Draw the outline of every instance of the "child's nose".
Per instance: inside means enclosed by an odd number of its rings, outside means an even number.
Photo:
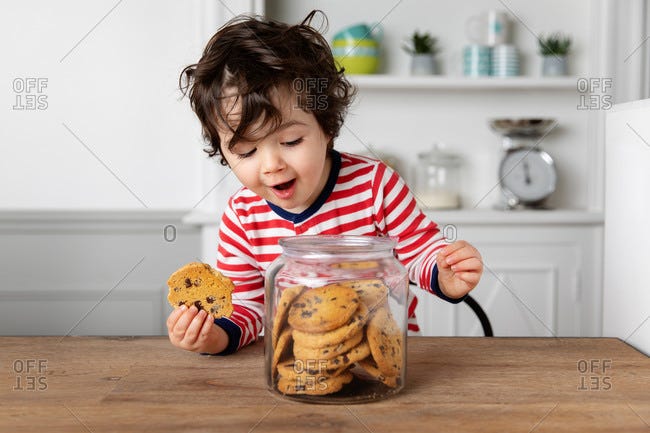
[[[262,169],[263,173],[272,173],[283,169],[285,166],[284,160],[283,160],[280,149],[276,146],[263,146],[264,148],[262,152]]]

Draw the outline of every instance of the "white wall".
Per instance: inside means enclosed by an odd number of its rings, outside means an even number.
[[[650,188],[650,99],[616,106],[607,116],[607,162],[605,242],[605,259],[603,335],[621,338],[650,355],[650,277],[647,271],[649,255],[650,227],[647,220],[650,215],[650,201],[647,196]]]
[[[0,37],[3,41],[3,66],[0,72],[1,90],[5,108],[0,111],[0,184],[0,208],[135,209],[166,209],[191,207],[200,199],[200,172],[201,150],[200,131],[186,100],[181,101],[177,83],[181,69],[198,58],[204,43],[199,32],[205,1],[119,2],[111,1],[39,1],[3,3],[0,7]],[[29,77],[47,81],[47,87],[36,93],[47,100],[46,110],[14,110],[18,98],[25,98],[27,93],[14,91],[12,83]]]
[[[443,141],[450,150],[464,156],[462,195],[464,207],[490,208],[499,200],[498,188],[482,200],[486,193],[498,183],[497,169],[501,153],[501,140],[489,128],[487,119],[497,117],[554,117],[560,125],[539,144],[555,158],[560,178],[558,189],[549,204],[563,208],[598,209],[595,177],[602,177],[590,156],[600,151],[592,136],[590,118],[594,111],[577,109],[581,99],[577,89],[565,90],[426,90],[394,91],[362,89],[355,105],[352,109],[337,145],[341,149],[353,151],[367,151],[366,146],[372,145],[377,151],[397,156],[404,167],[413,168],[417,160],[417,153],[429,150],[434,141]],[[367,3],[336,0],[326,2],[316,1],[283,0],[267,2],[267,12],[271,15],[290,22],[299,22],[313,8],[323,9],[329,20],[328,41],[342,27],[359,22],[380,22],[384,30],[384,73],[408,75],[409,56],[400,48],[408,34],[416,29],[429,31],[439,39],[442,50],[439,56],[443,75],[460,76],[461,49],[469,42],[465,34],[465,23],[471,17],[490,8],[508,11],[512,21],[512,41],[521,51],[522,75],[539,77],[541,66],[535,34],[559,31],[572,35],[574,46],[570,61],[570,74],[577,78],[597,76],[591,60],[599,55],[592,44],[592,34],[601,31],[594,19],[598,2],[586,0],[569,2],[558,0],[535,2],[517,0],[509,2],[470,0],[455,2],[426,2],[378,0],[370,8]]]

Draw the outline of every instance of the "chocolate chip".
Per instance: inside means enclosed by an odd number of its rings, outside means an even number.
[[[330,298],[330,301],[334,301],[338,298],[337,297],[334,297]]]
[[[343,362],[347,364],[348,362],[349,364],[349,356],[348,358],[347,354],[343,356]]]
[[[206,297],[206,302],[210,304],[214,303],[215,302],[215,298],[213,296],[210,296]]]
[[[313,311],[309,310],[303,310],[301,314],[301,317],[304,318],[309,318],[313,315]]]
[[[196,306],[196,308],[200,310],[202,307],[201,301],[198,300],[194,302],[194,306]]]
[[[178,287],[176,287],[172,290],[174,290],[174,292],[179,292],[181,289]]]
[[[296,308],[305,308],[306,306],[306,304],[304,303],[295,303],[292,305]]]
[[[190,279],[188,278],[186,278],[184,282],[185,282],[185,287],[188,288],[192,286],[192,283]]]
[[[179,301],[178,306],[180,306],[184,305],[184,301]]]

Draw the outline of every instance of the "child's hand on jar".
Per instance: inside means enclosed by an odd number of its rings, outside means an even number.
[[[436,259],[438,270],[438,281],[441,291],[450,298],[456,299],[464,296],[477,286],[483,271],[483,265],[482,258],[478,250],[466,241],[461,240],[448,245],[439,252]]]

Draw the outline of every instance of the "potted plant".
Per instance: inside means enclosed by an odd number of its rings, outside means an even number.
[[[538,38],[539,52],[543,59],[542,68],[542,74],[545,76],[558,76],[567,74],[567,56],[570,51],[572,41],[570,37],[558,32],[547,36],[541,35]]]
[[[411,75],[431,75],[437,72],[435,55],[438,53],[437,39],[427,32],[420,33],[416,30],[410,37],[407,44],[403,45],[402,49],[411,55]]]

